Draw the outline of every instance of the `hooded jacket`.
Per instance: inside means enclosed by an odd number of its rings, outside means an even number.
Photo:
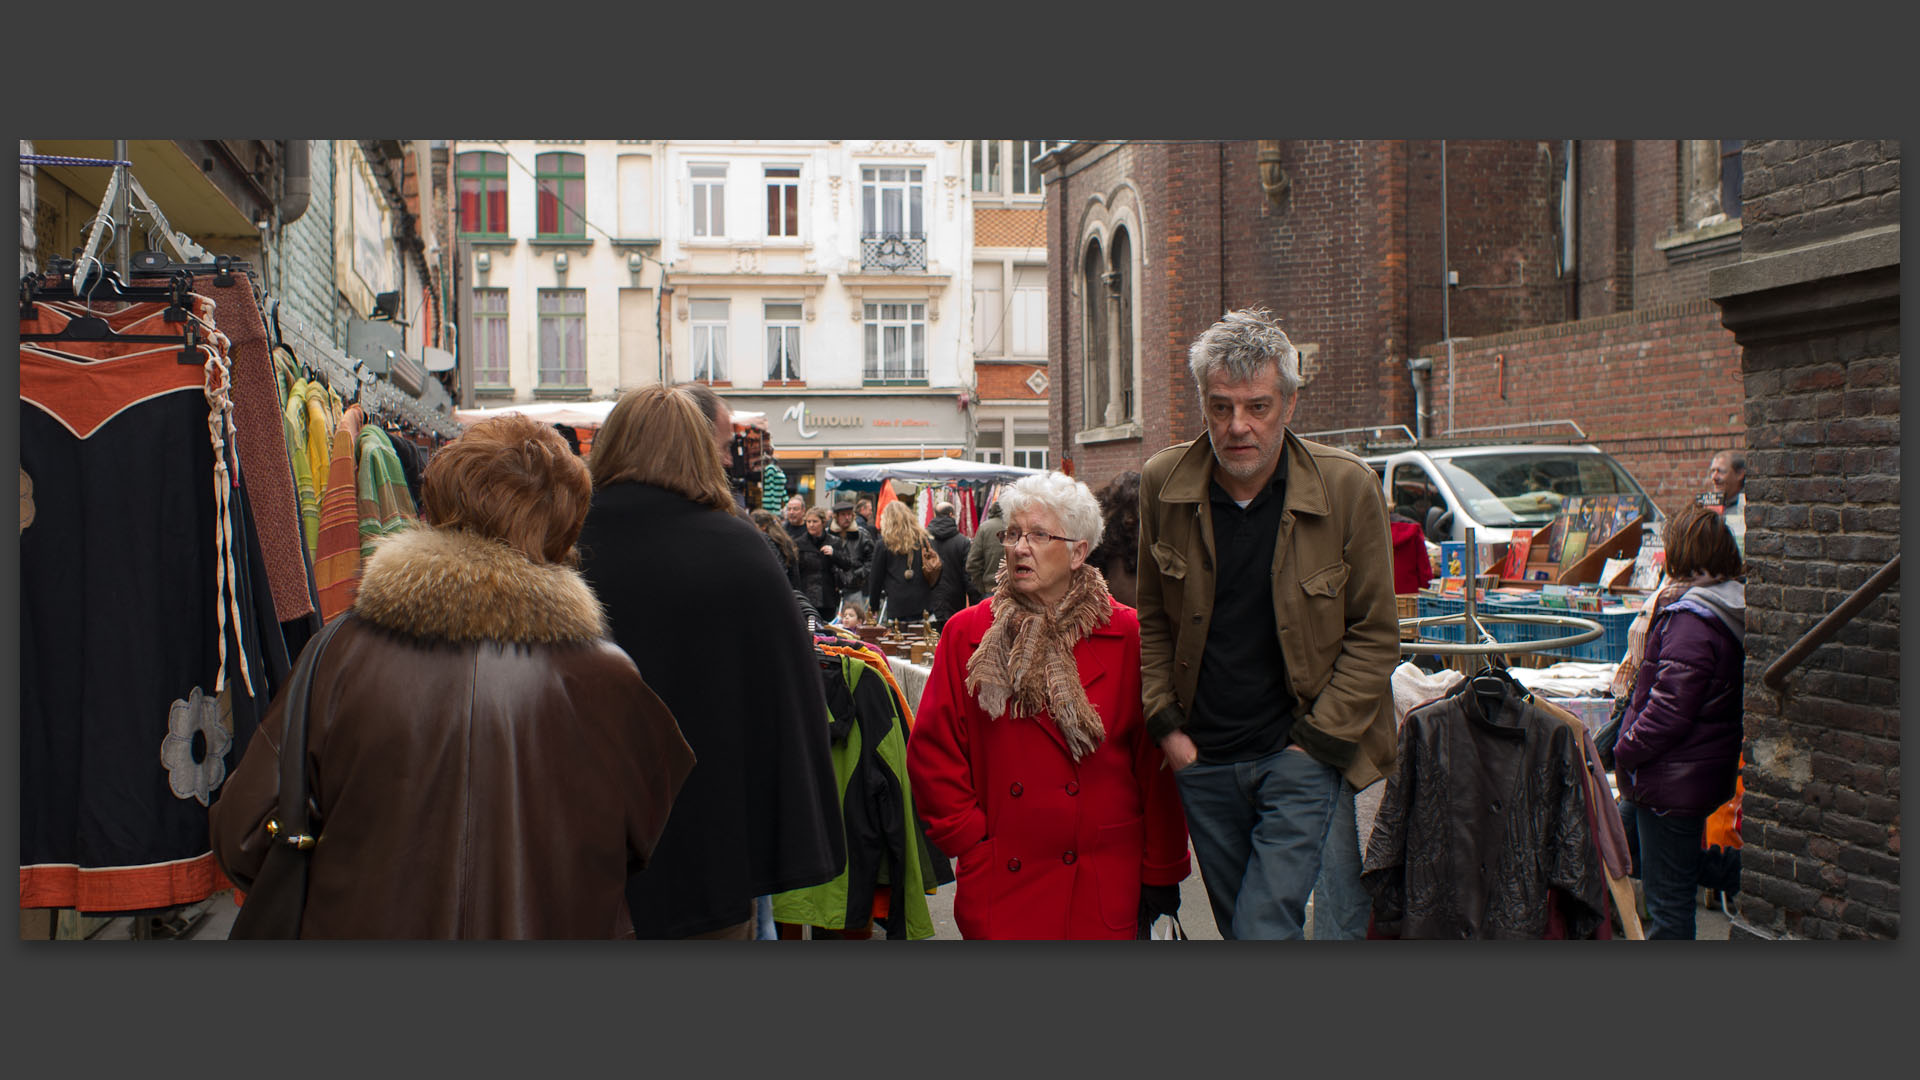
[[[966,571],[974,594],[980,597],[991,596],[996,586],[997,575],[1004,552],[1002,537],[1006,524],[1000,502],[996,502],[987,510],[987,516],[973,537],[966,560]]]
[[[829,620],[837,616],[841,595],[840,572],[852,568],[854,562],[841,537],[825,530],[817,539],[804,529],[794,541],[797,555],[797,564],[793,578],[796,588],[820,614]],[[832,555],[825,554],[822,548],[831,548]]]
[[[1744,585],[1736,580],[1694,587],[1666,607],[1654,621],[1613,755],[1623,797],[1637,805],[1665,815],[1706,816],[1733,796],[1744,729]]]
[[[565,567],[535,564],[507,545],[462,532],[419,527],[383,540],[366,567],[348,619],[328,644],[313,674],[306,751],[313,847],[302,938],[606,938],[633,935],[624,892],[628,877],[648,864],[694,759],[673,718],[625,653],[607,639],[599,602],[577,572]],[[210,815],[213,844],[226,874],[245,889],[255,880],[271,843],[264,825],[277,809],[285,694],[273,706]]]
[[[928,600],[928,609],[937,623],[943,624],[957,612],[968,605],[968,582],[965,570],[970,541],[958,531],[957,523],[952,517],[935,516],[927,527],[942,565],[940,576],[931,588]]]

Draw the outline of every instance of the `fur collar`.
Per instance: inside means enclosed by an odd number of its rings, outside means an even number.
[[[1074,571],[1067,594],[1053,611],[1030,607],[1011,588],[1007,562],[999,568],[992,605],[993,622],[968,662],[966,685],[990,719],[1005,713],[1014,717],[1049,714],[1076,762],[1096,750],[1105,737],[1104,724],[1085,693],[1072,649],[1080,640],[1111,621],[1113,606],[1101,572],[1087,563]]]
[[[482,641],[522,644],[546,644],[589,641],[605,635],[605,618],[597,597],[578,572],[565,566],[535,564],[510,546],[458,530],[443,530],[421,525],[390,536],[379,544],[365,568],[353,607],[355,614],[385,628],[415,638],[463,643]]]

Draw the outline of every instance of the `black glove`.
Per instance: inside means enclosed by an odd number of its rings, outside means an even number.
[[[1181,899],[1178,885],[1150,885],[1142,884],[1137,925],[1137,939],[1147,939],[1153,922],[1161,916],[1177,914]]]

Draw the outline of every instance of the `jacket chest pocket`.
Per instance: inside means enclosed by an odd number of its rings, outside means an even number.
[[[1162,602],[1164,610],[1177,620],[1184,609],[1184,593],[1186,585],[1187,561],[1183,553],[1165,540],[1156,540],[1149,550],[1162,579]]]
[[[1302,620],[1308,631],[1308,646],[1316,652],[1336,651],[1345,631],[1345,586],[1352,570],[1349,565],[1342,560],[1310,572],[1300,579],[1300,600]]]

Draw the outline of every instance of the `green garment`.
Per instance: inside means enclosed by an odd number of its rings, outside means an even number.
[[[303,536],[309,560],[316,560],[320,520],[320,490],[313,473],[307,450],[307,431],[308,415],[306,407],[307,385],[305,379],[296,379],[290,389],[284,415],[291,466],[299,504]]]
[[[875,751],[880,766],[894,775],[901,798],[901,820],[904,824],[906,850],[899,852],[905,882],[888,882],[888,861],[880,863],[880,883],[891,885],[888,923],[905,918],[906,938],[915,940],[933,937],[920,837],[907,772],[904,718],[899,715],[898,700],[889,688],[886,697],[893,711],[892,722]],[[849,868],[844,865],[838,876],[825,884],[773,895],[773,915],[776,921],[845,930],[849,897]],[[863,758],[862,728],[852,717],[831,717],[842,722],[849,721],[846,740],[831,747],[833,765],[844,814],[849,781]],[[868,667],[854,657],[841,657],[842,670],[849,692],[855,690]]]
[[[382,538],[410,527],[417,516],[400,461],[386,433],[377,424],[362,425],[358,435],[358,466],[357,473],[359,525],[362,559],[371,558],[376,542]]]

